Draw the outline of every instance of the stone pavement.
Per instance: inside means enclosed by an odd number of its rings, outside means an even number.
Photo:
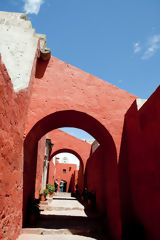
[[[46,202],[40,204],[40,209],[42,209],[41,214],[39,218],[34,225],[28,227],[23,229],[21,234],[17,240],[73,240],[82,240],[93,240],[95,239],[100,240],[104,240],[106,239],[102,230],[102,225],[99,217],[89,209],[85,208],[75,197],[71,197],[69,193],[59,193],[52,199],[49,198]]]

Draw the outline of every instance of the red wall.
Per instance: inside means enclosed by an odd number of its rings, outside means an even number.
[[[52,156],[61,152],[68,152],[74,154],[80,161],[80,169],[78,173],[79,191],[81,192],[83,191],[84,183],[84,172],[87,160],[89,157],[91,149],[91,144],[88,143],[81,140],[62,131],[58,129],[48,133],[49,138],[51,138],[52,142],[54,145],[52,151]],[[53,174],[54,168],[52,160],[50,163],[49,170],[49,182],[52,183],[53,183]]]
[[[102,148],[98,147],[95,152],[91,155],[87,162],[86,171],[85,176],[86,174],[86,185],[89,192],[94,192],[92,193],[96,194],[96,199],[97,209],[102,213],[104,213],[105,205],[105,197],[104,174],[104,160],[103,155]],[[96,172],[95,170],[96,168]]]
[[[73,110],[87,113],[104,125],[112,136],[116,145],[118,153],[119,150],[123,125],[124,115],[135,99],[135,96],[96,77],[70,65],[52,56],[49,62],[38,61],[36,77],[33,85],[32,94],[28,111],[28,118],[26,126],[26,134],[30,131],[33,126],[40,120],[48,115],[58,111]]]
[[[23,168],[23,139],[25,118],[26,114],[26,110],[29,93],[29,91],[25,90],[21,91],[16,94],[13,89],[11,81],[6,69],[2,62],[0,57],[0,191],[0,236],[3,240],[9,237],[13,240],[17,238],[21,229],[22,225],[22,206]]]
[[[55,130],[50,132],[42,138],[39,140],[38,145],[37,159],[36,176],[35,198],[39,198],[40,190],[41,192],[42,181],[43,167],[45,151],[45,144],[46,138],[50,138],[52,142],[54,145],[52,150],[51,159],[54,154],[60,152],[68,151],[71,153],[76,153],[77,157],[80,157],[80,163],[81,161],[80,167],[80,171],[78,171],[79,187],[79,191],[81,192],[83,191],[84,177],[84,169],[88,158],[90,153],[91,145],[88,143],[81,140],[62,131],[58,129]],[[54,167],[53,161],[50,161],[49,167],[48,178],[48,182],[52,184],[54,184],[54,180],[55,178],[53,172],[54,174],[55,165]]]
[[[68,149],[72,150],[78,154],[81,158],[83,162],[84,167],[85,169],[86,162],[89,157],[91,149],[91,144],[90,144],[75,137],[62,131],[58,129],[56,129],[48,133],[48,137],[52,140],[52,142],[54,145],[52,149],[52,153],[54,153],[59,150],[64,149]]]
[[[145,239],[156,240],[160,239],[160,231],[159,229],[160,215],[160,143],[159,139],[160,133],[160,110],[159,106],[160,98],[160,87],[155,92],[140,109],[141,110],[137,111],[136,101],[130,108],[125,117],[125,121],[119,166],[120,176],[121,205],[122,215],[125,228],[131,223],[134,229],[130,230],[132,235],[136,230],[135,225],[138,230],[144,232]]]
[[[42,189],[42,182],[43,168],[44,164],[45,148],[46,140],[47,136],[46,135],[44,136],[39,140],[38,145],[37,163],[36,175],[36,179],[35,194],[35,198],[37,198],[38,199]]]
[[[116,181],[117,177],[117,173],[113,169],[117,166],[113,166],[114,162],[114,152],[110,147],[105,149],[100,145],[96,150],[90,157],[88,160],[85,174],[86,178],[87,186],[88,191],[96,194],[96,205],[98,210],[103,217],[106,225],[106,228],[109,239],[121,239],[121,233],[122,235],[121,228],[120,210],[119,195],[119,183]]]
[[[78,184],[78,190],[81,194],[84,188],[84,169],[82,164],[80,164],[80,168],[79,169],[75,174],[77,176]],[[54,182],[56,178],[56,165],[54,165],[52,159],[50,161],[49,168],[48,183],[53,184],[54,184]],[[60,152],[58,151],[57,153],[61,153],[61,150]]]
[[[131,233],[136,232],[136,227],[144,231],[146,235],[146,239],[160,240],[159,224],[160,220],[160,160],[160,144],[159,140],[160,130],[160,110],[159,106],[160,98],[160,89],[159,87],[139,111],[137,111],[135,102],[128,111],[128,109],[136,97],[122,90],[93,76],[52,57],[49,62],[38,61],[36,76],[33,82],[31,81],[29,88],[17,93],[13,91],[12,85],[6,70],[0,59],[0,146],[1,150],[0,161],[0,203],[0,236],[5,239],[8,235],[11,239],[15,240],[20,231],[22,224],[22,200],[23,202],[24,217],[28,198],[35,195],[35,186],[37,163],[37,157],[40,152],[37,151],[39,139],[48,132],[55,128],[68,126],[82,128],[94,136],[99,142],[101,146],[92,157],[93,162],[88,161],[87,174],[88,188],[96,191],[97,197],[97,205],[103,210],[106,215],[106,224],[113,239],[121,239],[121,217],[125,227],[131,223],[134,229],[130,229]],[[117,177],[117,165],[118,159],[115,153],[119,154],[121,135],[122,141],[119,164],[119,181]],[[25,137],[24,148],[24,164],[23,162],[23,141]],[[121,199],[121,216],[120,215],[119,201]],[[123,126],[124,116],[127,110],[124,127]],[[22,198],[22,187],[24,187],[23,201]],[[34,74],[35,63],[33,67],[32,78]],[[119,183],[120,181],[120,199],[119,198]],[[24,174],[22,180],[23,166],[24,165]],[[37,178],[42,178],[38,172]],[[102,194],[103,184],[105,189]]]
[[[26,199],[35,192],[27,184],[29,180],[30,186],[34,185],[36,164],[31,159],[35,159],[38,140],[46,133],[54,129],[62,127],[75,127],[83,129],[95,137],[102,146],[103,146],[105,154],[105,167],[108,174],[106,179],[107,183],[105,192],[107,199],[107,209],[110,209],[108,216],[107,224],[113,225],[110,228],[114,235],[120,235],[119,226],[120,222],[119,207],[117,169],[117,161],[116,150],[119,154],[119,150],[123,125],[124,115],[127,110],[136,97],[112,85],[59,60],[53,57],[47,62],[38,61],[36,77],[32,89],[32,95],[29,106],[26,127],[25,153],[24,164],[26,170],[24,173],[24,188],[26,189],[24,199]],[[31,177],[28,181],[27,176],[27,169],[29,165],[33,165]],[[27,153],[33,151],[32,156],[29,164]],[[116,196],[113,202],[112,193]],[[108,147],[110,153],[105,152]],[[24,200],[24,210],[26,205]],[[32,148],[30,145],[32,141]]]
[[[67,192],[69,191],[69,187],[71,187],[71,192],[74,192],[74,186],[77,179],[76,177],[78,177],[77,174],[77,165],[75,164],[67,164],[59,163],[57,160],[56,162],[55,169],[56,169],[54,177],[55,180],[58,179],[58,182],[60,186],[60,181],[63,180],[67,182]],[[66,169],[66,174],[63,174],[63,169]],[[58,189],[59,191],[59,186]]]
[[[105,195],[107,199],[107,204],[106,209],[110,209],[108,216],[108,224],[111,223],[110,228],[112,232],[115,225],[115,210],[118,205],[119,199],[114,200],[110,197],[113,193],[118,194],[117,187],[118,182],[117,179],[116,151],[119,152],[123,122],[123,117],[126,111],[136,97],[120,89],[93,76],[67,64],[53,57],[48,62],[38,61],[36,77],[30,84],[29,88],[15,94],[5,68],[0,64],[1,71],[0,80],[1,88],[0,92],[1,98],[1,137],[0,141],[1,147],[1,161],[0,166],[2,170],[0,183],[2,191],[1,196],[1,227],[3,236],[10,234],[12,239],[15,239],[21,227],[22,191],[22,180],[24,182],[23,201],[23,217],[25,217],[27,204],[29,197],[33,197],[35,193],[35,185],[37,164],[38,148],[38,142],[41,137],[53,129],[60,127],[78,127],[84,129],[95,137],[102,145],[105,162],[104,168],[107,173]],[[118,225],[120,217],[116,217],[116,225],[114,232],[120,233]],[[24,164],[22,156],[23,135],[25,139],[24,144]],[[34,74],[36,65],[34,62],[32,74],[32,81]],[[106,145],[110,150],[108,155],[105,151]],[[23,180],[22,177],[22,169],[24,165],[24,169]],[[30,130],[37,123],[33,131]],[[24,132],[24,123],[25,125],[25,135]]]

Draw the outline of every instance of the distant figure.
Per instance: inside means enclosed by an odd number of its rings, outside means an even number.
[[[86,202],[88,201],[88,192],[86,187],[85,187],[82,193],[82,195],[85,203]]]
[[[64,185],[63,180],[61,180],[60,183],[60,192],[63,192],[63,189]]]
[[[55,186],[55,192],[59,191],[58,190],[58,180],[56,179],[54,184]]]

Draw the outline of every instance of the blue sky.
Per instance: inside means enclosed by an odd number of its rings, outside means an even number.
[[[141,98],[148,98],[157,87],[160,81],[160,69],[159,65],[160,61],[160,0],[68,0],[0,0],[0,10],[4,11],[27,12],[33,26],[38,33],[45,33],[47,36],[47,44],[51,49],[52,55],[68,63],[94,75],[119,87]]]

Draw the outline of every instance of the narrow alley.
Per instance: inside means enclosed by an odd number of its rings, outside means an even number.
[[[6,6],[6,2],[16,2],[6,0],[0,12],[0,183],[0,240],[67,240],[81,239],[114,240],[160,240],[160,123],[160,86],[155,89],[156,84],[151,84],[150,92],[147,93],[147,83],[151,83],[155,76],[154,68],[150,71],[151,64],[147,64],[145,70],[138,60],[147,60],[147,54],[152,47],[149,40],[158,47],[148,56],[152,57],[160,47],[160,33],[156,32],[150,35],[144,33],[143,41],[139,40],[133,47],[139,47],[139,51],[133,51],[135,58],[131,58],[130,43],[135,43],[136,38],[130,39],[129,32],[136,27],[132,25],[140,12],[138,6],[127,5],[125,0],[124,7],[107,2],[122,2],[118,1],[50,1],[58,3],[51,7],[41,0],[26,0],[17,2],[35,2],[44,6],[44,11],[35,17],[27,16],[24,10],[20,13],[21,6],[14,9]],[[147,24],[149,19],[153,19],[148,15],[153,8],[156,24],[159,17],[158,5],[149,5],[147,12]],[[92,44],[95,39],[107,39],[111,42],[101,41],[102,46],[107,46],[106,52],[101,50],[103,56],[95,56],[100,50],[96,42]],[[115,39],[120,43],[117,36],[125,36],[124,49],[115,47]],[[109,29],[117,31],[116,38],[110,34],[106,37]],[[102,68],[106,70],[106,76],[103,81],[98,75],[102,77]],[[49,37],[49,45],[47,45],[47,36],[43,33],[43,29]],[[91,59],[87,62],[87,48]],[[120,12],[116,22],[115,11]],[[100,19],[100,28],[94,25]],[[135,85],[133,72],[139,85]],[[88,13],[93,13],[93,22],[89,16]],[[94,67],[89,72],[89,66],[95,63]],[[74,39],[80,33],[79,42]],[[131,62],[130,68],[123,62]],[[99,66],[99,74],[93,75]],[[125,28],[126,34],[118,33]],[[105,37],[100,38],[100,32],[104,33]],[[159,70],[158,60],[154,65]],[[133,12],[136,16],[130,21]],[[89,38],[89,47],[85,46]],[[142,3],[142,13],[145,13],[144,8]],[[108,60],[103,61],[105,54]],[[60,37],[59,33],[63,33],[64,37]],[[117,25],[122,18],[122,24]],[[69,50],[66,56],[65,48]],[[143,99],[145,93],[148,99]],[[126,75],[126,82],[122,77]],[[127,60],[126,50],[129,54]],[[49,36],[53,35],[53,41]],[[95,6],[92,2],[97,2]]]
[[[106,239],[103,232],[103,229],[100,218],[92,208],[84,206],[74,197],[72,197],[70,193],[56,193],[53,199],[49,197],[46,202],[39,203],[41,211],[40,216],[36,221],[25,228],[22,229],[22,233],[17,240],[52,240],[50,239],[58,240],[65,239],[63,240],[88,239],[93,239],[102,240]]]

